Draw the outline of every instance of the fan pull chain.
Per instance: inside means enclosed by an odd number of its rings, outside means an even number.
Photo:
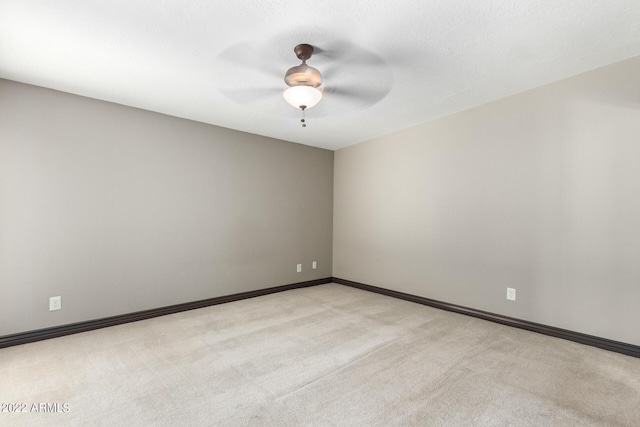
[[[306,127],[305,112],[305,108],[301,108],[302,112],[302,114],[303,118],[301,119],[302,127],[304,128]]]

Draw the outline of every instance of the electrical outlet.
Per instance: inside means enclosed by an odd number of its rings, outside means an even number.
[[[516,299],[516,290],[513,288],[507,288],[507,299],[515,301]]]
[[[317,263],[318,262],[314,261],[312,263],[312,269],[317,269]]]
[[[297,271],[298,273],[302,272],[302,264],[297,264]]]
[[[52,311],[61,310],[61,296],[56,296],[54,297],[50,297],[49,304],[49,310]]]

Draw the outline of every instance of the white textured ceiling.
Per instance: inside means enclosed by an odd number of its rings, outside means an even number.
[[[400,0],[336,1],[270,0],[0,0],[0,77],[308,145],[336,149],[405,128],[640,54],[640,0]],[[299,43],[311,43],[319,52],[307,62],[324,73],[325,98],[307,113],[308,128],[300,127],[301,112],[286,104],[281,95],[284,72],[299,63],[292,50]]]

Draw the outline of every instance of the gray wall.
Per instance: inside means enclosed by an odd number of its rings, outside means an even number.
[[[335,155],[333,276],[630,343],[640,345],[640,95],[640,61],[638,57],[423,125],[337,151]],[[506,301],[507,286],[517,289],[517,301]]]
[[[0,335],[7,334],[331,276],[332,229],[333,152],[285,142],[13,82],[0,79]],[[62,295],[62,311],[48,312],[48,297]],[[296,263],[303,263],[303,273],[296,273]],[[318,261],[318,270],[310,270],[313,261]]]

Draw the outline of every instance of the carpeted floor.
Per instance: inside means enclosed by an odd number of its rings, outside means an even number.
[[[269,425],[351,425],[374,426],[400,425],[529,426],[562,425],[640,425],[640,359],[528,332],[336,284],[330,284],[284,292],[60,338],[0,350],[0,402],[6,412],[9,404],[19,404],[26,412],[14,413],[0,412],[0,425]]]

